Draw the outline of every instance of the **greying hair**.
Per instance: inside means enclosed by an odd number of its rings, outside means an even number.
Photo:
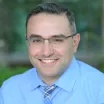
[[[74,16],[73,12],[69,11],[67,8],[63,7],[62,6],[55,3],[44,3],[42,4],[41,4],[35,7],[28,15],[26,21],[26,27],[27,29],[28,20],[29,20],[31,16],[36,15],[40,13],[44,13],[53,14],[59,15],[64,13],[68,19],[70,24],[72,28],[72,32],[76,33],[75,17]]]

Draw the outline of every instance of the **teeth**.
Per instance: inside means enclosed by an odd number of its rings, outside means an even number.
[[[56,60],[40,60],[45,63],[50,63]]]

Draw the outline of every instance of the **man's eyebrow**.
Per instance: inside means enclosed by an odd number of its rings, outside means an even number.
[[[42,39],[42,36],[41,36],[37,34],[32,34],[31,33],[30,38],[34,38],[35,37],[40,38],[41,37]],[[52,37],[64,37],[66,36],[62,34],[59,34],[55,35],[50,36]]]
[[[42,37],[39,35],[35,34],[31,34],[30,37],[31,38],[38,37]]]
[[[65,35],[61,34],[56,34],[58,35],[54,35],[51,37],[65,37]]]

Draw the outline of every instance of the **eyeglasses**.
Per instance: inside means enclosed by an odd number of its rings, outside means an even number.
[[[32,35],[28,38],[26,35],[26,40],[27,40],[29,45],[33,47],[39,47],[43,45],[45,40],[49,40],[47,41],[54,47],[58,47],[64,44],[66,39],[67,39],[76,35],[77,34],[75,34],[68,36],[60,35],[56,35],[51,37],[47,39],[40,37],[42,36],[36,35]]]

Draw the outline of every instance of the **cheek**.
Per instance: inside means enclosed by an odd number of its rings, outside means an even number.
[[[59,55],[63,57],[63,58],[68,55],[66,54],[69,54],[69,49],[65,47],[60,47],[62,48],[55,49],[56,56],[57,55]]]
[[[34,49],[30,47],[28,47],[28,51],[29,55],[33,56],[37,55],[37,54],[39,51],[39,49]]]
[[[62,52],[65,59],[70,59],[73,55],[74,50],[72,44],[71,45],[67,45],[66,48],[65,46]]]
[[[62,48],[59,48],[55,49],[54,47],[54,54],[62,56],[65,54],[65,49],[61,47]]]

